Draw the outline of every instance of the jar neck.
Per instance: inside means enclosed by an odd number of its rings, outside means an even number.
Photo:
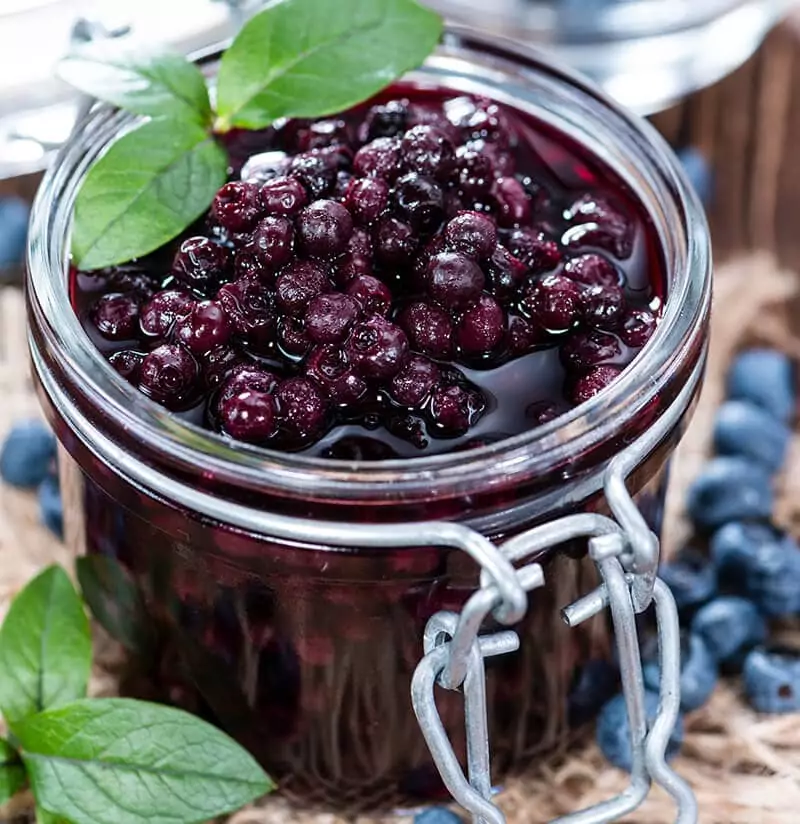
[[[99,453],[101,443],[113,444],[117,456],[132,455],[167,479],[211,479],[223,497],[302,501],[331,507],[364,506],[399,509],[408,505],[499,496],[510,487],[526,485],[533,496],[569,480],[597,476],[611,457],[654,425],[675,403],[701,363],[710,297],[710,258],[705,218],[670,151],[650,126],[629,116],[582,81],[524,50],[490,38],[451,30],[441,48],[409,81],[484,95],[530,113],[584,147],[619,176],[642,203],[660,240],[667,277],[667,300],[661,324],[637,358],[611,386],[580,407],[532,431],[471,451],[405,460],[364,463],[304,458],[230,443],[215,434],[183,423],[141,395],[108,365],[85,334],[69,303],[65,276],[73,201],[87,168],[117,134],[135,121],[102,108],[93,113],[47,176],[35,203],[29,245],[29,300],[34,365],[54,411],[77,428],[81,416],[89,425],[82,428],[87,449]]]

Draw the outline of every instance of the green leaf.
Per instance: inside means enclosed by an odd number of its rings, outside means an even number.
[[[68,820],[60,816],[52,814],[37,805],[35,813],[36,813],[36,824],[72,824]]]
[[[128,699],[87,699],[28,718],[16,732],[37,804],[53,814],[65,817],[76,824],[190,824],[204,821],[235,810],[273,789],[273,784],[253,758],[229,737],[209,724],[183,711]]]
[[[91,44],[91,47],[69,55],[60,62],[58,72],[61,78],[84,93],[136,114],[157,117],[165,116],[210,125],[211,109],[206,81],[199,68],[181,55],[172,53],[136,54],[123,54],[114,46]]]
[[[23,786],[26,780],[26,774],[18,753],[4,739],[0,739],[0,805],[4,804],[14,796]]]
[[[151,252],[178,235],[208,208],[216,192],[226,181],[227,158],[223,149],[198,124],[172,120],[153,120],[122,136],[108,150],[90,169],[76,200],[72,244],[75,265],[88,270],[114,265]]]
[[[131,652],[144,654],[151,648],[154,641],[149,618],[140,592],[127,570],[115,559],[101,555],[88,555],[77,558],[76,570],[84,600],[101,626]]]
[[[45,709],[72,701],[85,695],[91,668],[91,641],[88,621],[82,603],[65,572],[59,565],[48,568],[31,581],[16,597],[0,630],[0,709],[12,729],[27,716]]]
[[[330,0],[283,0],[269,6],[248,21],[221,60],[217,90],[218,127],[222,129],[231,127],[262,128],[281,117],[318,117],[347,108],[370,97],[409,70],[419,66],[435,47],[442,32],[442,18],[412,0],[337,0],[332,10]]]

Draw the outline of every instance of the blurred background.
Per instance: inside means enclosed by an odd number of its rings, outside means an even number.
[[[748,249],[773,250],[781,264],[800,270],[800,234],[793,225],[800,208],[800,2],[794,0],[424,0],[448,18],[544,49],[593,78],[620,102],[650,119],[680,154],[708,209],[718,261]],[[261,0],[0,0],[0,280],[19,280],[28,208],[40,175],[70,131],[85,103],[54,76],[58,59],[76,45],[98,39],[162,44],[194,56],[210,51],[230,37],[246,17],[265,5]]]

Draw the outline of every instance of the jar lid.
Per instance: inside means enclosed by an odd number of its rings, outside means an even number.
[[[790,0],[605,0],[476,0],[422,0],[449,19],[548,51],[566,64],[590,77],[618,102],[644,116],[666,108],[688,94],[709,85],[734,70],[753,53],[767,33],[794,3]]]
[[[232,37],[244,18],[265,4],[262,0],[138,0],[134,3],[120,3],[115,0],[3,0],[0,4],[0,180],[43,170],[52,154],[67,138],[76,121],[81,101],[80,95],[57,78],[55,70],[59,60],[81,43],[102,39],[113,39],[123,50],[141,42],[151,48],[161,46],[190,55],[204,52]]]

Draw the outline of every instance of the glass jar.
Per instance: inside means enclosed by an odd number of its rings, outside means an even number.
[[[362,463],[314,459],[251,448],[181,422],[124,382],[97,352],[71,308],[66,281],[71,207],[86,169],[131,118],[103,107],[93,112],[46,177],[36,201],[30,234],[28,300],[34,373],[43,404],[63,446],[61,465],[67,540],[77,556],[84,591],[99,620],[129,649],[153,696],[169,699],[216,721],[250,748],[290,795],[353,812],[431,796],[440,785],[411,710],[410,678],[421,655],[426,620],[439,609],[458,608],[477,585],[479,566],[455,545],[479,531],[496,542],[564,513],[607,510],[602,478],[612,456],[657,431],[628,477],[628,486],[653,530],[659,531],[668,456],[681,434],[700,383],[705,356],[710,290],[709,241],[704,216],[666,145],[648,125],[625,114],[594,88],[527,49],[452,28],[439,49],[407,82],[485,95],[530,112],[598,157],[629,186],[649,215],[660,243],[667,278],[664,316],[652,339],[616,382],[587,403],[536,430],[470,451],[415,459]],[[568,630],[557,610],[594,587],[597,576],[580,543],[542,552],[548,585],[535,593],[521,625],[522,651],[487,663],[491,738],[497,778],[564,742],[569,731],[567,696],[576,671],[588,660],[609,655],[608,629],[602,618]],[[438,705],[457,752],[465,747],[459,695],[448,693]]]

